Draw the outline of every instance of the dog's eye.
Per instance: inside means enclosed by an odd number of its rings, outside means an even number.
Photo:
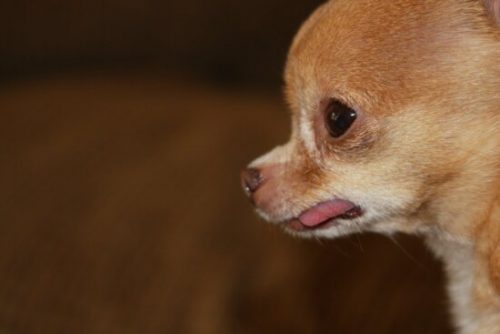
[[[327,109],[326,116],[326,124],[329,132],[331,136],[337,138],[343,135],[352,125],[357,118],[357,114],[355,111],[344,104],[338,101],[334,101],[330,103]]]

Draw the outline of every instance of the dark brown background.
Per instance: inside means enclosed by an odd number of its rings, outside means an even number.
[[[450,333],[441,268],[417,239],[407,237],[387,238],[367,235],[321,242],[296,240],[257,220],[239,188],[239,169],[256,156],[287,138],[289,120],[280,96],[282,69],[288,45],[295,30],[319,1],[298,0],[210,1],[108,0],[102,1],[20,0],[0,2],[0,287],[0,333],[198,333],[202,334],[331,333]]]

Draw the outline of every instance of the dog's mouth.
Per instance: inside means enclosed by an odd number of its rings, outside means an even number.
[[[339,199],[335,199],[315,205],[311,208],[304,211],[297,217],[286,222],[285,226],[291,230],[300,232],[303,231],[311,231],[320,229],[324,229],[337,225],[339,219],[353,219],[361,216],[363,212],[361,208],[350,201]]]

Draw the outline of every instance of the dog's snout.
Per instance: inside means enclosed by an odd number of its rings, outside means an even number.
[[[262,175],[260,170],[255,168],[245,168],[241,173],[241,182],[244,190],[248,197],[251,197],[253,193],[255,193],[262,183],[263,179],[262,180]]]

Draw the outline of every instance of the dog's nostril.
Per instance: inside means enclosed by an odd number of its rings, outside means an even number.
[[[241,179],[243,188],[246,194],[249,196],[255,192],[259,187],[262,183],[262,178],[261,174],[259,170],[255,168],[248,168],[244,170],[243,170],[241,174]]]

